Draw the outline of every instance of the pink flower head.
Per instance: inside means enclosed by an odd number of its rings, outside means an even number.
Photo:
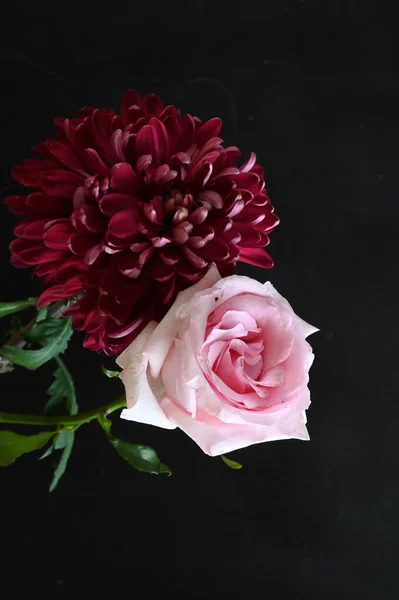
[[[215,263],[223,276],[233,273],[238,260],[269,268],[273,263],[263,249],[269,242],[268,235],[279,222],[265,190],[263,171],[253,153],[240,168],[234,165],[241,152],[235,147],[223,147],[219,134],[222,126],[220,119],[214,118],[204,123],[196,117],[181,114],[173,105],[164,108],[158,97],[149,95],[141,99],[137,92],[130,90],[124,94],[119,116],[109,109],[84,108],[75,119],[56,119],[57,139],[45,141],[34,148],[45,160],[26,160],[13,170],[13,178],[36,191],[26,196],[12,196],[7,199],[10,211],[26,217],[15,229],[16,239],[11,243],[12,263],[17,267],[34,267],[34,276],[43,279],[44,290],[39,301],[40,305],[72,297],[78,297],[77,303],[65,313],[73,316],[75,328],[86,332],[84,345],[88,348],[118,355],[150,320],[162,318],[179,292],[196,282],[206,273],[210,263]]]
[[[232,275],[221,280],[216,267],[211,267],[206,276],[195,285],[179,294],[174,304],[160,323],[151,322],[116,361],[123,369],[121,376],[126,389],[128,408],[121,413],[123,418],[168,428],[180,427],[207,453],[214,456],[256,443],[289,438],[308,439],[305,412],[309,405],[308,372],[313,360],[312,350],[305,338],[317,330],[298,317],[287,302],[269,282],[262,284],[250,278]]]

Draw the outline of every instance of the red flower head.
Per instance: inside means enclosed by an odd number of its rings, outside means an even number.
[[[236,147],[223,147],[220,137],[221,121],[216,117],[204,123],[196,117],[181,114],[173,105],[164,108],[158,97],[149,95],[141,99],[135,91],[127,91],[123,96],[120,116],[107,109],[84,108],[76,119],[55,119],[58,140],[48,140],[34,148],[45,160],[26,160],[13,169],[12,176],[23,185],[38,190],[27,196],[13,196],[6,199],[11,212],[28,217],[15,228],[16,239],[11,243],[12,263],[17,267],[35,266],[34,276],[43,279],[45,291],[40,296],[39,305],[77,296],[77,301],[65,314],[73,315],[75,329],[86,331],[84,345],[88,348],[118,355],[150,320],[162,318],[178,292],[199,280],[214,261],[223,276],[233,273],[238,260],[268,268],[272,267],[272,261],[262,248],[269,243],[268,234],[279,222],[264,188],[263,172],[253,153],[241,167],[233,166],[240,153]]]

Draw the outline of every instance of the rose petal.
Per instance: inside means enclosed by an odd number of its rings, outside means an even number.
[[[166,356],[172,344],[179,325],[179,316],[178,318],[179,309],[185,305],[195,293],[211,286],[221,278],[215,266],[211,266],[205,276],[197,283],[191,287],[179,293],[172,307],[165,316],[152,334],[143,350],[148,359],[151,373],[154,378],[158,377]]]
[[[126,391],[126,399],[128,408],[122,411],[121,418],[129,420],[152,425],[168,429],[173,429],[177,426],[169,420],[165,414],[160,404],[164,393],[163,386],[159,380],[155,381],[152,379],[151,374],[147,372],[148,362],[148,357],[143,354],[143,348],[158,325],[152,320],[126,350],[117,358],[117,364],[124,369],[120,377],[124,384]]]
[[[255,427],[248,427],[248,425],[241,425],[221,422],[218,418],[203,414],[203,420],[192,419],[189,413],[172,402],[168,397],[162,401],[162,408],[168,419],[181,429],[198,444],[205,453],[211,456],[216,456],[255,444],[270,441],[295,438],[305,440],[309,439],[304,422],[304,418],[301,414],[296,417],[295,426],[290,434],[286,434],[277,428],[259,425]]]

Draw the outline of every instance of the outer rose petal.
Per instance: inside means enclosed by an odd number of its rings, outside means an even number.
[[[212,265],[204,277],[191,287],[179,293],[174,304],[162,320],[154,332],[148,340],[143,350],[148,360],[152,375],[155,379],[159,376],[162,366],[171,346],[178,329],[180,320],[179,309],[187,303],[195,293],[211,286],[220,279],[220,275],[215,265]]]
[[[176,340],[174,343],[174,348],[168,353],[161,371],[161,378],[164,384],[166,392],[169,398],[181,404],[191,415],[194,419],[196,417],[197,405],[196,379],[199,375],[198,367],[195,356],[190,347],[190,340],[186,340],[186,335],[183,340]],[[184,352],[178,352],[174,351],[176,344],[181,345]]]
[[[151,321],[134,341],[118,358],[116,362],[124,369],[120,376],[124,384],[126,390],[127,404],[128,408],[122,411],[121,418],[128,420],[149,424],[168,429],[173,429],[177,426],[168,419],[161,407],[160,402],[164,395],[164,388],[161,380],[154,381],[148,370],[148,359],[141,351],[157,325],[156,321]]]
[[[262,285],[267,292],[267,295],[271,296],[280,306],[293,313],[298,321],[301,325],[304,333],[305,338],[314,333],[320,331],[319,329],[309,324],[295,314],[291,306],[288,302],[274,287],[269,281]]]
[[[286,434],[278,428],[271,426],[255,425],[244,425],[225,423],[214,417],[206,416],[206,422],[193,419],[188,413],[166,398],[162,404],[165,414],[181,429],[198,444],[205,453],[211,456],[216,456],[255,444],[270,441],[285,439],[295,439],[308,440],[309,436],[306,427],[306,418],[304,413],[295,415],[290,428],[290,433]]]
[[[263,296],[267,295],[265,292],[265,285],[249,277],[236,275],[232,275],[225,278],[219,282],[220,283],[214,287],[223,289],[231,287],[239,289],[241,293],[245,293],[259,295]]]

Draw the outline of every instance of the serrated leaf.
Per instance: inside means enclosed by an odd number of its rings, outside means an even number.
[[[221,457],[223,461],[226,465],[232,469],[237,470],[241,469],[243,465],[229,458],[224,455],[221,455]]]
[[[50,412],[61,404],[66,400],[66,404],[69,414],[76,414],[78,411],[78,405],[76,399],[76,395],[73,380],[65,364],[61,358],[58,355],[55,359],[58,365],[57,369],[54,373],[54,379],[47,392],[51,396],[45,407],[45,412]]]
[[[78,411],[78,403],[77,405],[75,390],[72,378],[65,364],[58,355],[55,359],[59,367],[54,374],[55,378],[48,391],[51,396],[49,401],[46,406],[47,411],[51,408],[58,406],[65,400],[69,414],[76,414]],[[56,488],[67,467],[68,461],[72,451],[75,437],[74,431],[63,430],[58,434],[53,447],[54,450],[63,450],[49,489],[50,493]]]
[[[34,325],[30,327],[24,336],[24,340],[31,343],[45,345],[57,335],[64,325],[64,318],[53,318],[42,318],[39,322],[36,317]]]
[[[51,445],[39,458],[38,460],[42,460],[48,457],[53,453],[54,449],[54,445]]]
[[[24,454],[40,449],[55,435],[53,431],[47,431],[28,436],[22,435],[9,431],[0,431],[0,466],[9,466],[18,458]]]
[[[36,305],[37,299],[35,298],[30,298],[21,301],[5,302],[0,302],[0,318],[10,315],[25,309]]]
[[[101,365],[101,369],[104,374],[109,378],[112,378],[119,377],[120,373],[120,371],[115,371],[107,369],[104,365]]]
[[[55,470],[53,478],[49,490],[51,493],[56,488],[58,484],[60,479],[65,472],[68,462],[69,458],[71,454],[74,442],[75,436],[74,431],[63,431],[63,443],[65,443],[61,457],[59,462]],[[58,438],[54,448],[57,448]]]
[[[153,474],[165,473],[169,475],[171,474],[169,467],[161,462],[156,453],[153,449],[147,446],[135,444],[132,444],[117,438],[110,438],[109,440],[121,457],[137,470]]]
[[[56,438],[54,445],[54,449],[57,450],[63,450],[67,445],[69,437],[70,430],[64,430],[60,431]]]
[[[53,441],[52,445],[47,449],[43,455],[39,457],[39,460],[46,458],[53,454],[54,450],[62,450],[68,445],[69,435],[71,432],[71,430],[62,430],[56,434]]]
[[[64,352],[66,348],[73,331],[71,318],[61,318],[59,319],[49,319],[36,326],[37,328],[42,327],[40,335],[44,336],[37,339],[44,340],[44,344],[42,348],[38,350],[30,350],[18,349],[12,346],[4,346],[4,354],[7,359],[14,364],[22,366],[30,370],[35,370],[59,354]],[[52,323],[43,327],[50,321],[61,322],[56,326]],[[52,328],[52,333],[49,332]]]
[[[47,305],[40,307],[37,311],[36,319],[36,323],[38,323],[46,319],[48,313],[48,309],[49,305]]]

